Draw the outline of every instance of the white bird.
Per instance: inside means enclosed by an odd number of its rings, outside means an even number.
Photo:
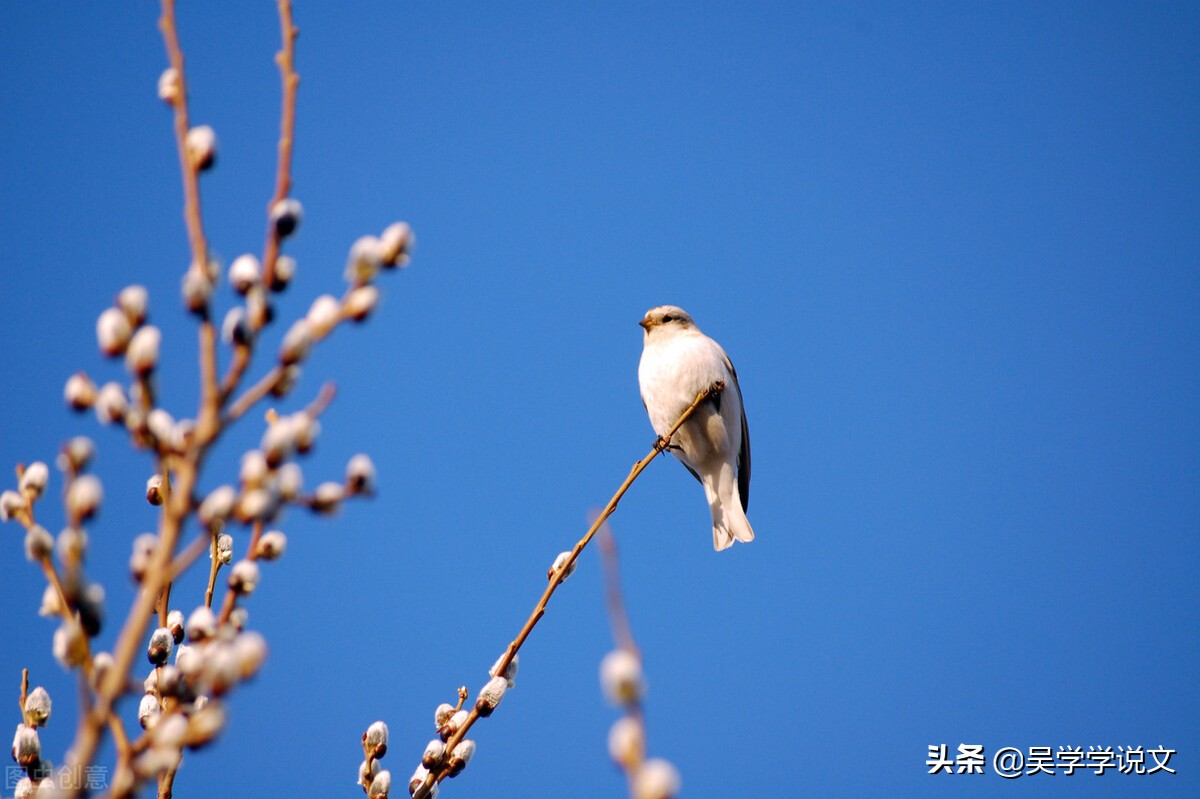
[[[703,485],[712,516],[714,548],[719,551],[731,547],[734,541],[751,542],[755,536],[745,513],[748,504],[751,469],[750,443],[740,389],[732,363],[720,345],[699,330],[688,313],[678,307],[666,305],[650,309],[639,324],[644,328],[644,346],[638,372],[641,395],[655,433],[663,437],[700,392],[721,381],[725,389],[704,402],[675,434],[669,449]]]

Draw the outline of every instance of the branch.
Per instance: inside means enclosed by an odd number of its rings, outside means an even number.
[[[579,556],[604,523],[615,511],[620,500],[635,480],[654,459],[668,448],[674,435],[704,401],[724,390],[724,383],[718,382],[698,394],[665,435],[659,437],[650,452],[635,464],[627,477],[581,539],[575,545],[565,560],[551,573],[548,585],[515,639],[509,644],[508,649],[491,671],[496,675],[504,675],[533,629],[544,615],[550,598],[572,570]],[[431,770],[413,794],[414,799],[427,799],[433,786],[450,775],[450,766],[444,765],[436,770]],[[480,715],[477,707],[472,709],[463,723],[445,743],[445,752],[452,752],[457,744],[461,742]]]

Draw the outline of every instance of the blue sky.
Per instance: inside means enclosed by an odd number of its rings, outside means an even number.
[[[714,554],[703,492],[676,462],[654,463],[614,516],[632,625],[647,662],[649,749],[680,767],[686,796],[1197,795],[1200,541],[1200,11],[1187,3],[651,4],[298,4],[300,93],[294,180],[307,217],[289,250],[300,270],[277,310],[290,321],[319,293],[340,291],[345,252],[354,238],[406,218],[420,238],[412,268],[384,279],[384,303],[366,327],[341,330],[314,354],[284,412],[301,407],[328,378],[340,388],[305,472],[310,485],[339,476],[349,455],[367,450],[379,468],[380,495],[329,520],[287,515],[288,555],[266,568],[249,617],[273,648],[261,677],[235,695],[221,743],[185,759],[176,795],[357,795],[358,736],[376,718],[392,728],[387,766],[406,779],[432,731],[432,710],[464,683],[474,690],[535,603],[554,555],[571,545],[654,438],[636,393],[642,312],[665,302],[684,305],[738,365],[754,445],[753,544]],[[187,253],[170,119],[154,95],[164,58],[152,6],[46,2],[9,8],[0,41],[0,218],[5,391],[0,392],[0,464],[52,458],[60,442],[80,432],[95,437],[109,501],[91,532],[90,573],[108,588],[106,646],[133,593],[124,571],[132,538],[155,523],[140,494],[150,464],[116,433],[62,407],[62,382],[79,368],[104,381],[122,374],[95,353],[94,319],[123,285],[144,283],[164,337],[163,402],[178,417],[194,412],[194,330],[177,297]],[[477,758],[443,796],[621,796],[626,786],[604,752],[614,712],[601,699],[596,668],[611,644],[596,553],[589,551],[526,646],[516,689],[475,731]],[[202,183],[209,242],[226,261],[260,247],[273,176],[278,97],[274,4],[221,3],[180,10],[195,122],[213,125],[221,143],[219,166]],[[0,691],[15,694],[23,665],[58,703],[43,743],[58,761],[71,738],[74,683],[50,657],[51,624],[34,616],[43,585],[12,526],[0,538]],[[1173,747],[1176,774],[997,777],[989,757],[1002,746]],[[984,744],[989,774],[927,776],[928,745]],[[226,483],[262,430],[256,412],[213,454],[202,487]],[[202,574],[181,579],[174,596],[185,611],[202,600]],[[50,503],[42,521],[56,531],[62,516]]]

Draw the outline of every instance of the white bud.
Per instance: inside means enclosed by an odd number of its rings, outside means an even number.
[[[255,590],[260,576],[259,568],[256,562],[247,559],[243,559],[234,565],[229,578],[229,587],[239,594],[250,594]]]
[[[54,539],[46,529],[40,525],[35,524],[28,528],[25,539],[25,550],[27,559],[33,562],[43,562],[51,556],[54,546]]]
[[[504,672],[504,676],[507,682],[507,687],[512,688],[515,684],[515,678],[518,672],[519,666],[519,653],[515,653]],[[489,670],[489,675],[493,677],[498,676],[499,667],[505,656],[501,655]]]
[[[167,627],[170,631],[173,643],[178,644],[183,643],[185,632],[185,620],[182,611],[176,609],[169,612],[167,620]]]
[[[286,548],[287,540],[285,534],[278,530],[272,530],[263,534],[259,540],[256,552],[256,557],[263,560],[273,561],[282,556]]]
[[[175,68],[171,67],[164,70],[161,74],[157,84],[158,97],[164,102],[168,104],[174,104],[181,96],[182,92],[180,74]]]
[[[170,629],[166,627],[157,627],[151,635],[147,653],[148,660],[155,666],[160,666],[168,661],[173,648],[174,641]]]
[[[391,786],[391,772],[385,769],[376,774],[371,783],[368,792],[368,799],[385,799],[389,794]]]
[[[332,482],[326,482],[317,486],[313,496],[312,505],[313,510],[319,513],[330,514],[336,512],[344,496],[344,491],[342,485]]]
[[[296,267],[296,262],[294,258],[284,255],[280,255],[275,262],[270,289],[277,292],[285,289],[295,275]]]
[[[681,788],[681,778],[674,766],[666,760],[655,758],[645,762],[639,770],[635,778],[632,792],[635,799],[670,799],[678,794]]]
[[[133,542],[132,551],[129,563],[130,573],[136,581],[141,582],[150,564],[153,554],[158,542],[157,536],[152,533],[144,533],[137,536]]]
[[[95,448],[93,442],[85,436],[76,436],[63,445],[56,463],[61,472],[78,472],[85,468],[94,456]]]
[[[232,486],[222,485],[210,493],[201,503],[197,512],[199,520],[209,528],[228,519],[233,510],[234,504],[237,498],[236,490]]]
[[[27,695],[24,706],[24,712],[27,720],[34,726],[45,726],[51,714],[52,704],[50,696],[44,687],[38,686]]]
[[[362,237],[355,241],[348,254],[345,276],[346,280],[354,285],[362,285],[371,281],[378,273],[382,265],[382,253],[379,239],[370,235]]]
[[[143,323],[146,319],[148,307],[148,293],[145,287],[135,284],[125,288],[118,294],[116,306],[124,313],[131,325],[135,327]]]
[[[200,171],[209,169],[215,162],[217,151],[217,143],[214,130],[208,125],[194,127],[186,133],[185,145],[190,160],[194,168]]]
[[[159,721],[153,732],[153,739],[155,746],[170,749],[179,749],[183,744],[187,729],[187,719],[179,713],[172,713]]]
[[[114,382],[108,382],[100,389],[94,405],[98,420],[103,424],[108,424],[121,421],[127,412],[128,404],[124,390],[120,385]]]
[[[252,288],[260,283],[262,270],[258,258],[251,254],[244,254],[234,259],[229,268],[228,278],[231,285],[238,294],[244,295]]]
[[[252,339],[251,329],[247,321],[244,308],[238,306],[230,309],[224,318],[221,328],[221,337],[225,343],[238,346],[246,346]]]
[[[570,559],[572,551],[565,551],[558,554],[548,572],[548,579],[553,579],[555,574],[564,568]],[[571,561],[560,582],[565,582],[574,572],[577,566],[578,559]]]
[[[448,765],[448,774],[452,777],[456,776],[463,770],[475,753],[476,745],[474,741],[469,739],[464,739],[454,746],[450,753]]]
[[[14,789],[14,799],[34,799],[36,791],[31,779],[27,775],[18,780]]]
[[[363,737],[363,742],[366,752],[373,757],[380,758],[386,754],[388,742],[388,726],[382,721],[376,721],[369,726]]]
[[[369,495],[374,493],[376,472],[373,462],[368,455],[360,453],[352,457],[349,461],[346,468],[346,488],[350,494],[365,494]]]
[[[189,717],[186,736],[187,745],[192,748],[201,746],[213,740],[223,727],[225,723],[225,712],[221,704],[217,702],[206,703]]]
[[[93,406],[96,399],[96,387],[89,377],[84,372],[79,372],[72,375],[65,384],[64,393],[64,399],[73,409],[81,411]]]
[[[301,467],[293,461],[280,466],[277,473],[277,486],[281,499],[288,501],[295,499],[303,489],[303,475]]]
[[[147,479],[146,486],[146,498],[149,504],[156,506],[161,506],[164,500],[162,492],[163,479],[161,475],[156,474]]]
[[[75,527],[68,527],[59,532],[56,542],[56,546],[60,559],[66,562],[73,562],[82,560],[86,553],[88,542],[88,537],[85,530]]]
[[[44,617],[52,617],[61,616],[66,611],[61,602],[56,588],[52,585],[47,585],[44,590],[41,604],[38,611],[38,615]]]
[[[447,740],[455,734],[465,723],[469,715],[468,711],[464,710],[457,710],[452,715],[442,730],[444,740]]]
[[[479,691],[475,705],[476,712],[482,717],[488,717],[501,702],[508,686],[508,680],[502,676],[494,676]]]
[[[139,376],[147,375],[155,369],[158,363],[161,340],[161,331],[155,326],[145,326],[138,329],[129,343],[126,353],[126,368],[131,374]]]
[[[249,450],[242,455],[239,473],[239,478],[244,488],[252,488],[260,486],[268,476],[269,470],[266,458],[260,450]]]
[[[168,445],[172,438],[172,433],[175,422],[170,413],[161,408],[156,408],[147,413],[146,424],[148,430],[161,445]]]
[[[244,631],[248,622],[249,612],[244,606],[238,606],[231,611],[229,617],[229,625],[237,632]]]
[[[357,784],[365,788],[369,785],[370,781],[378,774],[380,770],[379,761],[372,759],[369,766],[367,761],[365,760],[360,763]]]
[[[299,226],[303,217],[303,210],[301,204],[298,200],[289,197],[275,203],[270,210],[270,219],[279,238],[285,238],[293,234]]]
[[[633,718],[626,716],[616,721],[611,728],[608,737],[608,748],[610,756],[617,764],[627,769],[632,768],[643,760],[645,747],[643,726]]]
[[[440,768],[444,760],[446,752],[445,743],[439,738],[433,738],[427,745],[423,753],[421,761],[422,765],[429,769],[435,769]]]
[[[401,222],[396,222],[386,228],[380,236],[380,253],[383,265],[390,267],[395,266],[404,267],[408,262],[410,253],[415,244],[415,237],[407,223]]]
[[[302,453],[306,453],[312,448],[321,429],[319,421],[309,414],[301,411],[288,417],[293,429],[296,449]]]
[[[379,290],[372,285],[364,285],[351,290],[344,301],[342,309],[344,316],[359,323],[364,320],[371,314],[378,303],[380,296]]]
[[[95,475],[81,475],[72,481],[67,491],[66,503],[68,511],[73,518],[86,519],[94,515],[103,499],[103,489],[100,481]]]
[[[641,700],[645,691],[645,687],[641,664],[637,656],[625,649],[618,649],[610,652],[602,659],[600,667],[600,679],[603,692],[610,702],[617,705],[634,703]]]
[[[47,465],[40,461],[35,461],[25,468],[19,482],[19,490],[34,499],[40,498],[46,487],[49,477],[49,470]]]
[[[239,677],[243,679],[248,679],[257,673],[267,656],[268,650],[265,640],[261,634],[252,631],[238,634],[232,645],[232,651],[237,665]]]
[[[319,339],[327,335],[339,322],[341,314],[341,308],[337,299],[330,295],[325,294],[316,298],[312,304],[306,316],[307,323],[315,338]]]
[[[98,318],[96,328],[97,341],[101,352],[110,357],[114,357],[124,352],[129,344],[133,333],[133,329],[126,315],[120,310],[116,308],[107,308]]]
[[[454,706],[448,703],[440,703],[435,710],[435,727],[440,728],[446,725],[453,716],[456,711]]]
[[[417,789],[424,783],[430,773],[428,768],[422,765],[418,765],[410,778],[409,785],[410,796],[415,794]],[[433,786],[435,790],[438,784],[434,782]],[[432,792],[430,796],[435,795]]]
[[[240,521],[247,522],[269,519],[274,517],[279,507],[279,500],[278,493],[273,489],[257,488],[244,492],[239,499],[235,509],[235,514]]]
[[[22,768],[34,765],[39,760],[41,753],[40,741],[36,728],[22,724],[18,724],[12,747],[12,757]]]
[[[302,319],[295,322],[285,335],[280,349],[279,356],[281,362],[286,365],[300,362],[309,354],[313,341],[313,334],[310,324],[307,320]]]
[[[87,640],[82,629],[77,621],[71,619],[63,622],[54,634],[52,647],[54,656],[64,668],[70,669],[82,664],[86,658],[88,650]]]
[[[217,557],[220,564],[227,565],[232,562],[232,556],[233,538],[228,534],[220,534],[217,539]]]
[[[186,631],[189,642],[196,643],[209,639],[216,633],[216,617],[208,606],[201,605],[194,610],[189,617],[186,624]]]
[[[296,364],[290,364],[284,367],[279,377],[270,390],[271,395],[277,398],[281,398],[287,395],[299,380],[301,375],[300,367]]]
[[[8,521],[20,512],[25,510],[27,506],[27,500],[19,493],[12,490],[6,490],[0,496],[0,521]]]
[[[214,287],[214,279],[202,269],[191,268],[185,273],[182,283],[181,293],[186,308],[193,313],[201,313],[206,310]]]

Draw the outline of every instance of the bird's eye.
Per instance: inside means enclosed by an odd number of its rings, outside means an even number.
[[[673,316],[669,314],[663,316],[662,321],[665,323],[670,322],[674,320],[674,316]]]

